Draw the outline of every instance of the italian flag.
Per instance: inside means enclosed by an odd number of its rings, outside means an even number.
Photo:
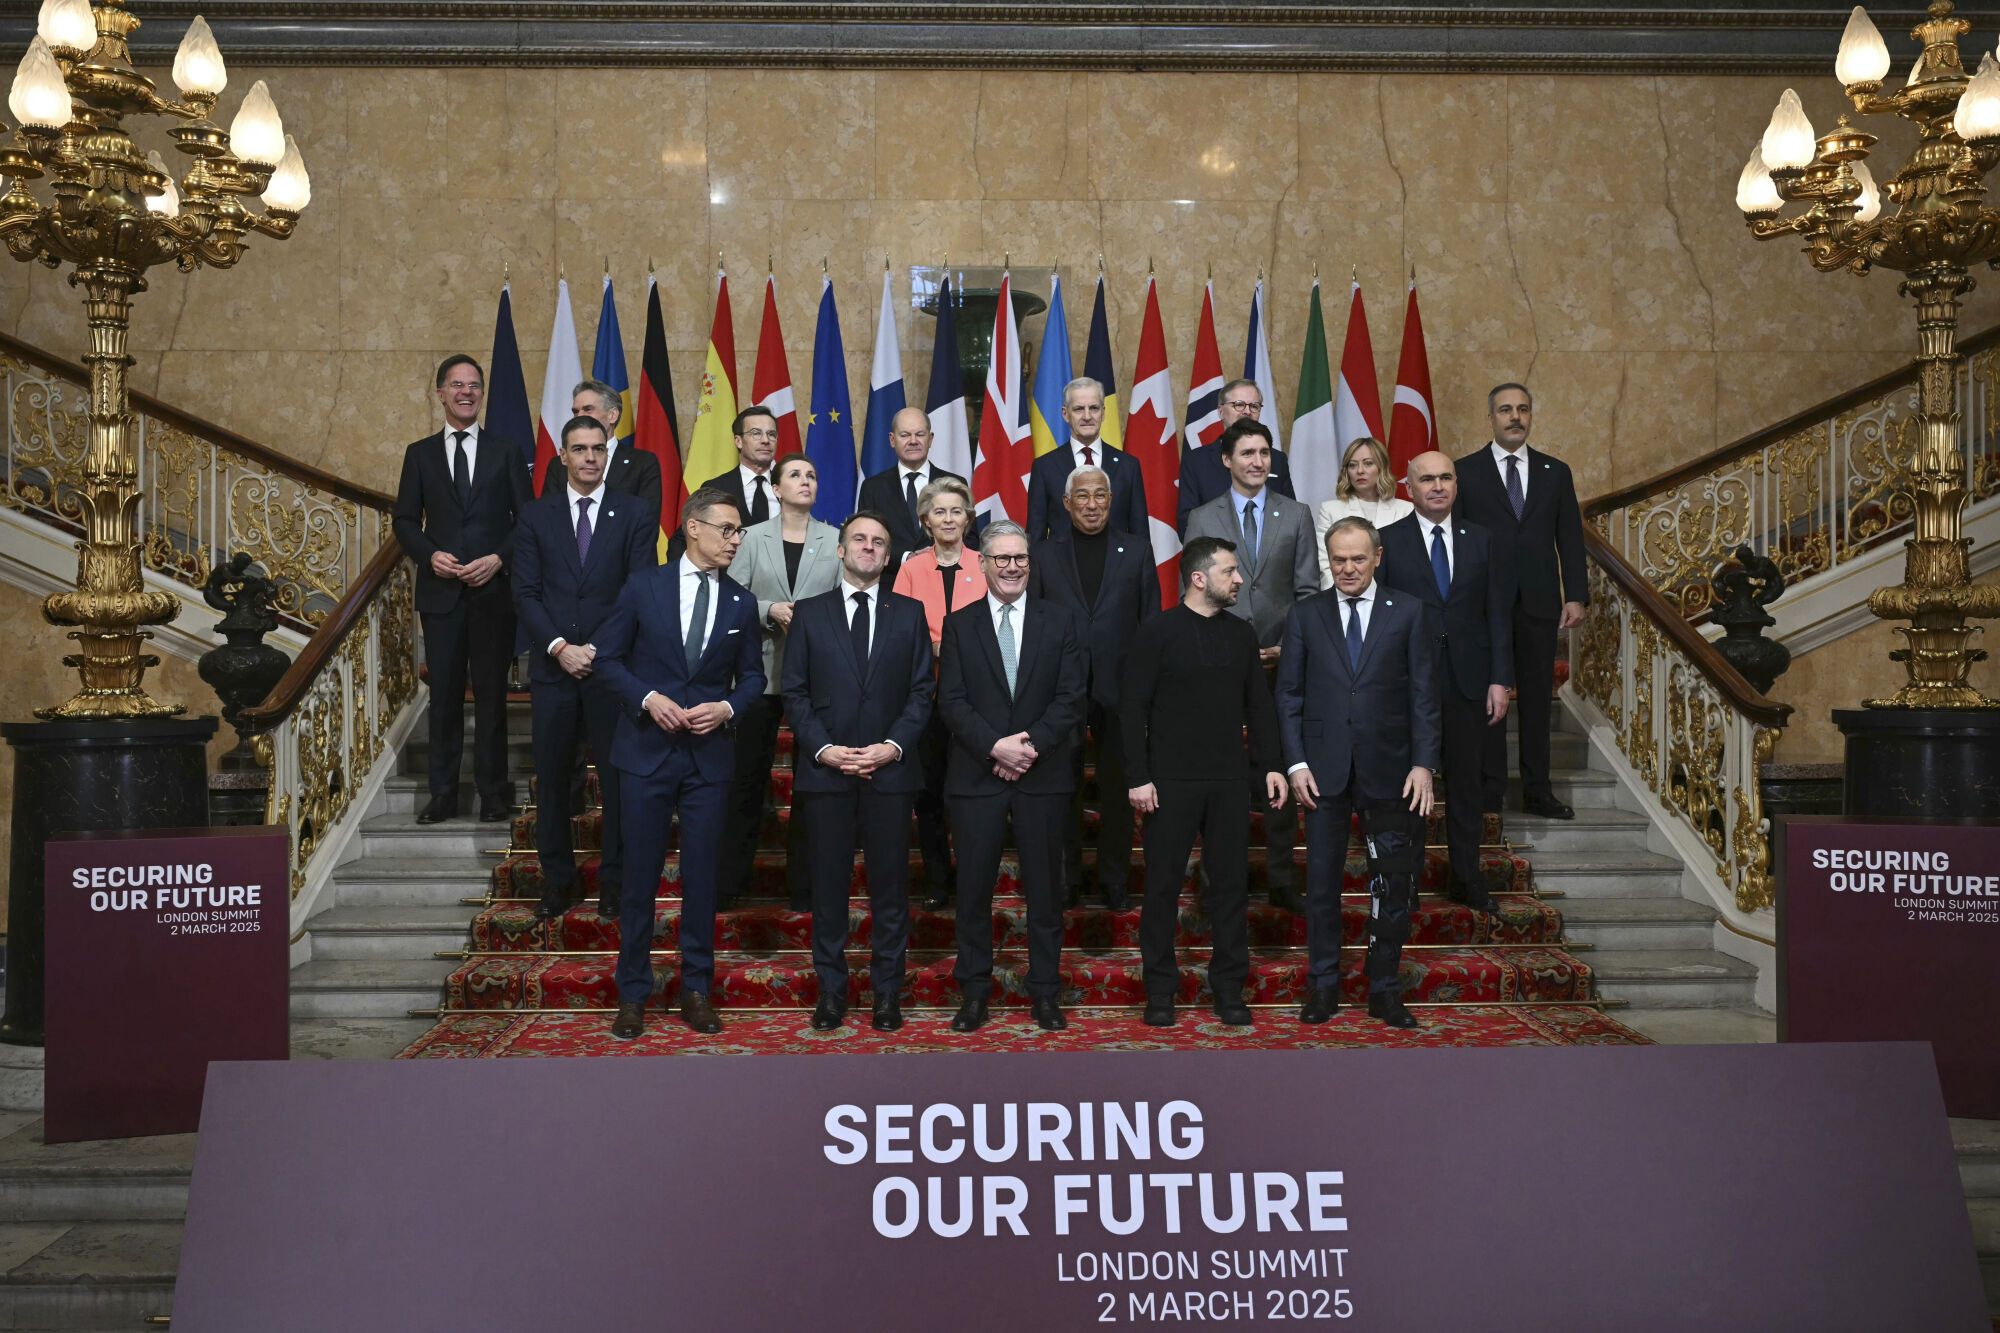
[[[1315,505],[1334,496],[1340,465],[1332,386],[1319,283],[1315,280],[1311,290],[1310,307],[1288,456],[1296,498],[1304,504]]]

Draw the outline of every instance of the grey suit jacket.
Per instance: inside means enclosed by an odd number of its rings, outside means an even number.
[[[731,578],[748,589],[757,600],[767,695],[779,692],[786,634],[770,621],[770,610],[775,603],[794,602],[833,589],[839,580],[840,566],[836,552],[838,530],[820,520],[809,520],[796,586],[788,586],[781,516],[744,529],[742,544],[728,572]]]
[[[1241,529],[1240,500],[1233,488],[1191,511],[1184,539],[1218,537],[1235,544],[1245,582],[1231,613],[1252,623],[1260,648],[1280,644],[1292,605],[1321,590],[1311,509],[1308,505],[1278,494],[1267,485],[1260,513],[1263,523],[1254,560],[1247,554]]]

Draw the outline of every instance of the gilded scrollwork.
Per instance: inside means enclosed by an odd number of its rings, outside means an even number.
[[[1632,708],[1626,723],[1623,739],[1627,759],[1652,791],[1659,791],[1659,767],[1657,749],[1658,724],[1654,711],[1654,684],[1660,645],[1659,631],[1641,614],[1634,613],[1627,616],[1630,633],[1630,656],[1624,665],[1632,682]]]
[[[1718,692],[1690,663],[1676,660],[1668,666],[1666,749],[1667,799],[1709,847],[1716,859],[1718,876],[1728,879],[1726,807],[1724,791],[1728,779],[1723,766],[1726,746],[1725,711]]]
[[[1762,810],[1760,778],[1763,765],[1769,762],[1779,733],[1773,728],[1753,728],[1752,757],[1747,780],[1738,782],[1733,793],[1735,820],[1730,838],[1735,868],[1735,900],[1740,910],[1752,912],[1775,906],[1775,888],[1771,865],[1770,825]]]

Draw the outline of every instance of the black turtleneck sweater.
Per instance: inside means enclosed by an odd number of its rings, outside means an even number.
[[[1127,654],[1120,698],[1120,724],[1130,787],[1158,781],[1239,781],[1281,769],[1276,710],[1250,623],[1223,612],[1205,617],[1181,604],[1145,622],[1136,630]],[[1249,734],[1248,754],[1243,741],[1246,726]]]
[[[1074,554],[1075,564],[1086,605],[1095,605],[1101,587],[1107,554],[1109,526],[1094,535],[1087,535],[1072,527],[1070,541]]]

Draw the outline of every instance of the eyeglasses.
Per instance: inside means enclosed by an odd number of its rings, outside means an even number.
[[[1253,416],[1261,415],[1262,402],[1250,401],[1232,400],[1223,404],[1241,413]]]
[[[692,517],[688,520],[715,529],[724,541],[728,541],[742,534],[744,527],[734,524],[716,524],[706,520]]]
[[[996,565],[1003,566],[1016,566],[1027,567],[1030,558],[1028,554],[1008,555],[988,555],[983,558]]]

